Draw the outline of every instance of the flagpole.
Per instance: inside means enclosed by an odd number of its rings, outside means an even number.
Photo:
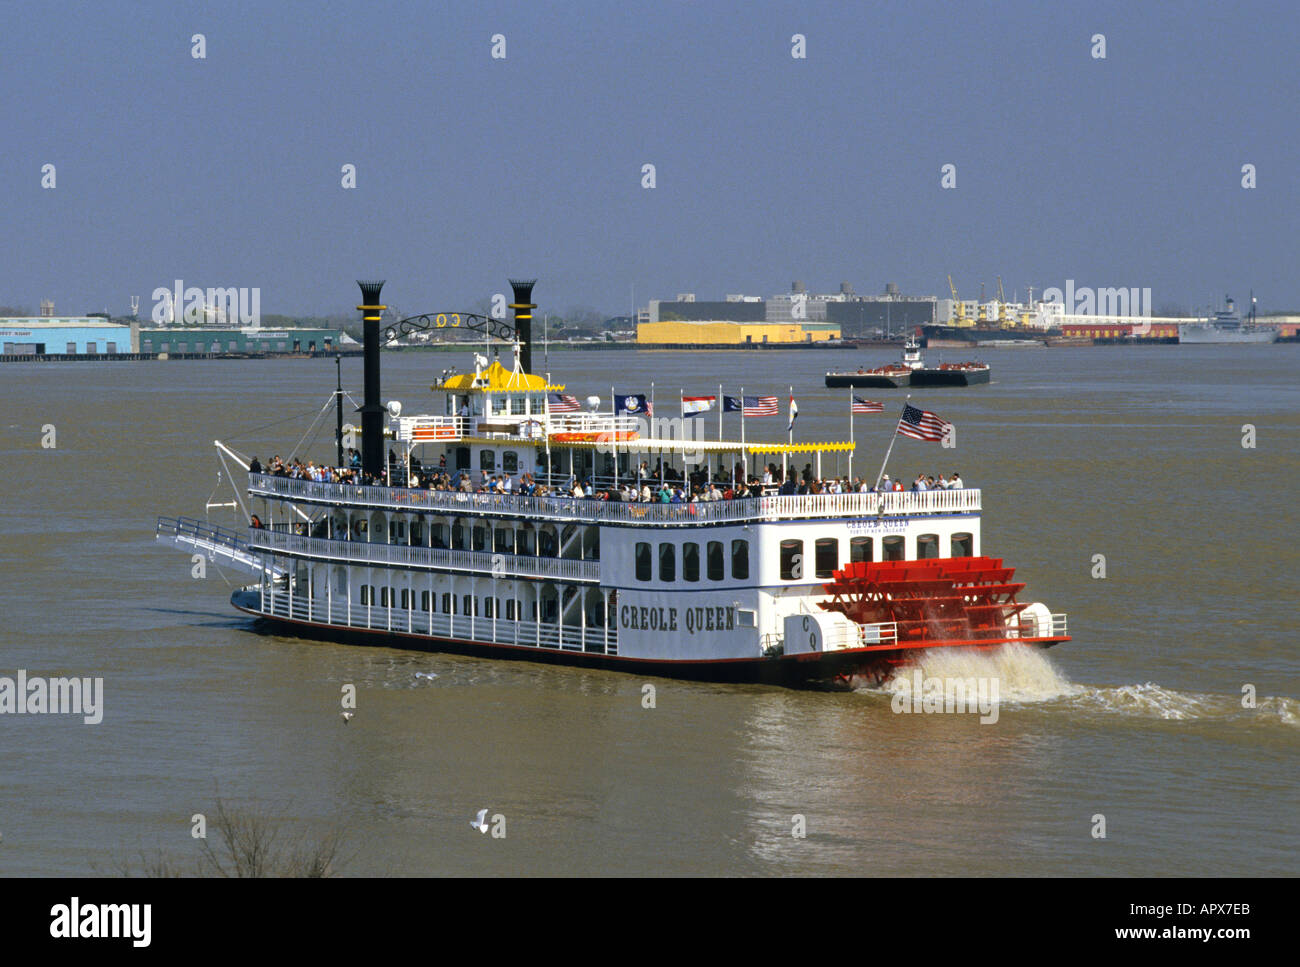
[[[741,415],[742,432],[741,435],[742,453],[743,455],[746,440],[745,427],[745,398],[743,384],[740,389]]]
[[[875,486],[877,490],[884,473],[893,446],[898,436],[898,423],[896,425],[879,474]],[[904,412],[910,397],[910,393],[905,399]],[[900,411],[900,423],[902,414]]]
[[[855,440],[854,435],[854,417],[853,403],[854,397],[853,388],[849,387],[850,405],[850,449],[848,453],[848,478],[852,486],[852,464]]]
[[[717,402],[718,410],[719,432],[718,442],[722,442],[723,436],[723,420],[724,398],[722,392],[722,384],[719,384]]]
[[[788,445],[792,446],[793,436],[793,431],[794,413],[789,414],[788,437]],[[790,385],[789,392],[790,405],[794,406],[793,395],[793,389]]]

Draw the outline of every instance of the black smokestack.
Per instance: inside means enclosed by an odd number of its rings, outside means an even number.
[[[356,307],[363,312],[364,344],[364,403],[360,410],[362,417],[362,468],[364,472],[377,477],[385,466],[383,427],[385,408],[381,402],[380,371],[380,354],[381,350],[379,330],[382,311],[387,307],[380,304],[380,293],[385,281],[358,281],[362,294],[362,304]]]
[[[510,279],[514,294],[514,301],[510,307],[514,312],[514,318],[517,337],[521,345],[520,358],[522,369],[528,373],[532,372],[531,356],[532,342],[532,310],[537,307],[531,302],[532,290],[536,280],[518,280]]]

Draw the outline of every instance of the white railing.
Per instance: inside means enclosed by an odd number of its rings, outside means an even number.
[[[237,566],[251,573],[260,573],[263,566],[259,555],[254,553],[242,535],[228,529],[186,517],[175,518],[159,517],[157,521],[155,539],[183,550],[200,552],[210,560],[215,562],[219,561]]]
[[[574,433],[592,434],[594,438],[602,434],[631,434],[645,428],[645,422],[634,416],[585,412],[544,414],[531,416],[512,413],[504,413],[463,417],[426,415],[405,416],[397,419],[397,440],[414,444],[458,441],[466,437],[499,437],[526,440],[542,440],[549,434]]]
[[[873,493],[772,496],[726,501],[705,501],[677,504],[602,501],[559,496],[533,497],[326,483],[261,475],[250,475],[249,491],[251,495],[322,504],[461,516],[475,514],[614,524],[695,526],[703,524],[809,518],[887,516],[978,512],[981,508],[981,491],[976,489]]]
[[[457,416],[414,416],[398,418],[397,438],[404,442],[422,443],[459,440],[466,435],[468,420]]]
[[[364,564],[387,564],[480,574],[496,577],[530,577],[600,583],[600,562],[596,561],[488,552],[315,538],[261,529],[250,529],[248,533],[249,550],[294,553],[314,559]]]
[[[854,647],[862,647],[893,646],[897,644],[897,622],[879,622],[857,626],[857,641]]]
[[[1021,638],[1067,637],[1067,613],[1052,613],[1040,621],[1034,614],[1021,613],[1008,627],[1007,638]]]
[[[309,603],[305,598],[277,592],[272,603],[268,595],[261,613],[275,617],[308,621],[361,630],[402,632],[439,638],[495,644],[509,644],[567,651],[617,655],[616,633],[611,629],[549,624],[528,620],[447,614],[383,606],[352,604],[350,611],[347,605],[335,602],[330,608],[322,598]]]

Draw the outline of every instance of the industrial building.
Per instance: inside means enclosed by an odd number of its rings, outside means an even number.
[[[359,345],[339,329],[321,329],[205,328],[164,327],[140,330],[140,351],[147,354],[229,354],[324,353],[354,349]]]
[[[697,321],[672,320],[643,323],[637,327],[637,343],[644,345],[721,345],[806,343],[840,339],[842,334],[838,325],[822,322],[738,322],[722,320],[707,320]]]
[[[5,356],[90,356],[138,353],[138,328],[130,324],[113,322],[98,316],[64,317],[43,316],[39,317],[0,317],[0,348]]]
[[[647,308],[638,314],[638,342],[685,342],[661,338],[662,324],[669,323],[781,324],[802,327],[796,335],[779,340],[776,329],[770,330],[767,341],[810,341],[841,338],[850,340],[894,337],[916,326],[933,324],[938,314],[938,301],[935,296],[915,297],[902,295],[895,284],[888,284],[880,296],[858,296],[849,282],[842,283],[839,292],[831,294],[808,294],[803,282],[795,281],[788,292],[766,299],[738,294],[726,296],[723,301],[698,301],[692,293],[680,293],[675,300],[651,300]],[[734,328],[721,328],[700,333],[720,337],[707,342],[760,342],[760,332],[747,328],[740,329],[741,338],[737,339]],[[647,338],[641,331],[650,326]]]

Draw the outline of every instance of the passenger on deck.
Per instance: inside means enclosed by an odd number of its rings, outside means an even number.
[[[258,458],[254,455],[249,465],[249,472],[255,474],[262,474],[262,467]]]

